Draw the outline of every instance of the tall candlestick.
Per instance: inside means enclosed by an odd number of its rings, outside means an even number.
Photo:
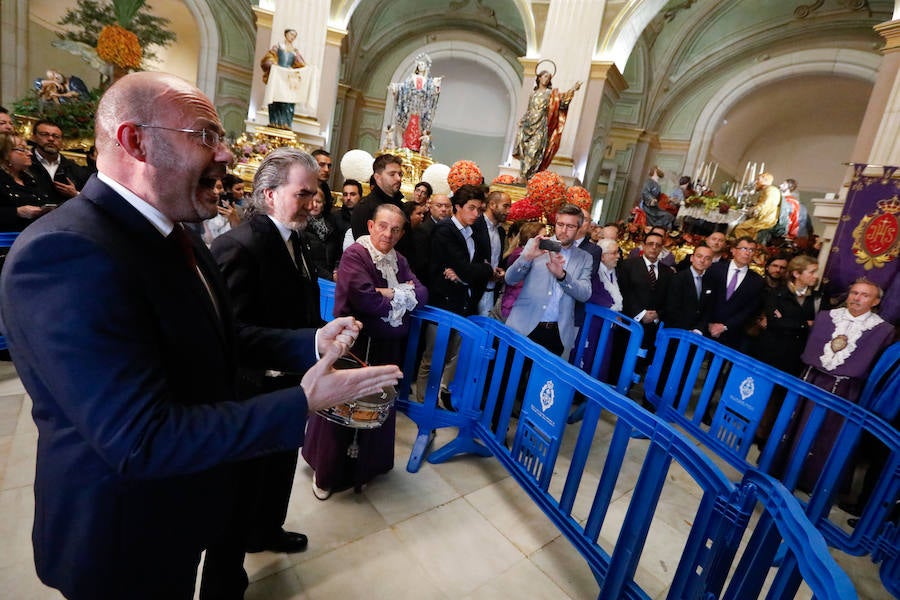
[[[694,182],[698,182],[702,169],[702,164],[698,162],[694,175]]]
[[[759,173],[762,174],[764,171],[765,173],[765,164],[763,161],[761,164]]]
[[[749,173],[750,166],[750,162],[748,161],[743,174],[741,178],[740,185],[741,189],[743,188],[746,183],[746,180]]]
[[[718,166],[719,166],[717,161],[714,166],[712,174],[710,178],[710,183],[712,183],[715,179],[717,172]]]

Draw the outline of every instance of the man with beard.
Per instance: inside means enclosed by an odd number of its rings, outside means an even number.
[[[351,228],[352,212],[358,204],[362,196],[362,187],[361,183],[354,179],[348,179],[344,181],[342,188],[342,207],[336,207],[332,210],[332,214],[337,225],[337,231],[339,239],[343,240],[345,233]]]
[[[10,250],[0,281],[0,315],[17,371],[31,398],[38,436],[33,539],[36,571],[41,580],[72,600],[192,598],[201,551],[217,540],[234,502],[234,462],[302,445],[307,414],[377,390],[401,376],[396,366],[335,372],[331,366],[357,336],[360,325],[351,319],[337,320],[316,331],[236,327],[228,294],[212,257],[201,240],[189,238],[178,222],[204,220],[216,214],[215,183],[232,157],[223,141],[224,131],[212,103],[199,89],[170,74],[139,72],[125,76],[110,87],[98,104],[96,127],[99,173],[90,179],[81,194],[27,228]],[[234,375],[238,358],[305,374],[299,386],[239,401]]]
[[[280,148],[267,155],[254,176],[252,201],[254,209],[252,218],[213,240],[211,251],[225,279],[233,305],[235,318],[239,325],[293,329],[317,327],[322,324],[319,307],[319,289],[313,263],[301,232],[306,226],[311,203],[319,191],[316,176],[319,167],[311,156],[297,149]],[[204,569],[204,586],[234,585],[213,580],[239,574],[245,549],[250,552],[266,551],[292,553],[306,550],[307,535],[283,530],[298,456],[296,448],[246,461],[238,467],[241,471],[239,516],[230,533],[233,545],[209,548]],[[239,392],[243,398],[298,386],[302,374],[285,372],[270,364],[255,368],[240,367]]]
[[[486,207],[484,212],[475,222],[472,227],[476,243],[489,250],[489,262],[494,270],[494,275],[488,283],[480,301],[477,314],[487,317],[497,298],[496,292],[500,289],[505,272],[499,265],[506,246],[506,234],[503,226],[511,207],[511,198],[506,192],[495,191],[488,194]]]
[[[53,122],[46,120],[40,120],[34,125],[32,141],[34,145],[33,162],[31,172],[34,177],[38,187],[44,192],[51,203],[60,204],[73,197],[83,188],[88,176],[84,169],[76,163],[60,154],[63,136],[61,128]]]
[[[566,357],[574,344],[576,335],[574,320],[575,302],[586,302],[591,294],[591,276],[592,258],[588,253],[576,247],[574,243],[579,230],[583,224],[584,216],[580,208],[571,204],[565,204],[557,211],[554,237],[549,239],[559,242],[559,249],[554,251],[541,249],[540,242],[546,238],[540,234],[528,241],[521,255],[507,270],[505,280],[508,285],[524,281],[523,287],[513,306],[506,323],[509,327],[539,344],[555,355]]]
[[[370,194],[363,198],[353,213],[351,221],[352,233],[354,240],[368,234],[367,225],[368,221],[372,219],[375,210],[380,204],[391,203],[402,210],[403,196],[400,192],[402,181],[402,161],[399,156],[384,154],[377,157],[373,163],[373,182]]]

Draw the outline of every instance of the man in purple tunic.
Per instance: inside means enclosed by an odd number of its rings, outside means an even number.
[[[378,206],[367,224],[369,235],[360,236],[343,254],[336,283],[334,315],[352,315],[363,323],[363,330],[354,348],[356,355],[370,364],[402,364],[413,308],[427,303],[428,291],[412,272],[405,257],[393,250],[406,228],[406,216],[400,208],[388,203]],[[334,492],[353,487],[356,491],[376,476],[393,469],[396,412],[392,409],[388,418],[378,429],[356,430],[333,423],[318,415],[310,415],[302,456],[314,470],[313,494],[321,500],[327,499]]]
[[[805,366],[803,378],[817,386],[855,403],[864,387],[866,376],[882,352],[894,339],[894,327],[871,310],[880,303],[883,292],[878,285],[865,278],[859,278],[851,285],[845,307],[818,313],[801,358]],[[807,456],[798,485],[802,489],[811,490],[819,477],[842,425],[844,418],[829,412]],[[802,431],[812,407],[807,405],[802,412],[798,434]],[[792,443],[791,454],[795,451]]]

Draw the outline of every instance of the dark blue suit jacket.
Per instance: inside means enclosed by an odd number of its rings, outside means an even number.
[[[172,243],[108,186],[92,176],[82,194],[36,222],[18,238],[6,260],[0,284],[0,314],[17,370],[33,402],[33,417],[39,430],[35,492],[34,550],[37,572],[43,582],[61,590],[68,598],[183,597],[186,586],[189,598],[199,553],[213,538],[231,499],[229,462],[301,445],[307,407],[303,392],[295,387],[238,403],[234,378],[239,352],[248,360],[262,360],[271,368],[303,370],[315,362],[312,331],[293,332],[260,328],[235,329],[224,284],[207,249],[196,239],[195,254],[220,307],[218,316],[201,281]]]

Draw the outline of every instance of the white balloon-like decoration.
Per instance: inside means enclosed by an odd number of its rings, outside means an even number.
[[[428,183],[432,186],[434,194],[450,195],[451,191],[447,179],[450,170],[450,166],[440,163],[434,163],[425,169],[422,175],[422,180]]]
[[[344,179],[354,179],[364,184],[368,183],[373,173],[373,168],[374,157],[369,153],[360,149],[355,149],[349,151],[342,156],[340,163],[341,173]]]

